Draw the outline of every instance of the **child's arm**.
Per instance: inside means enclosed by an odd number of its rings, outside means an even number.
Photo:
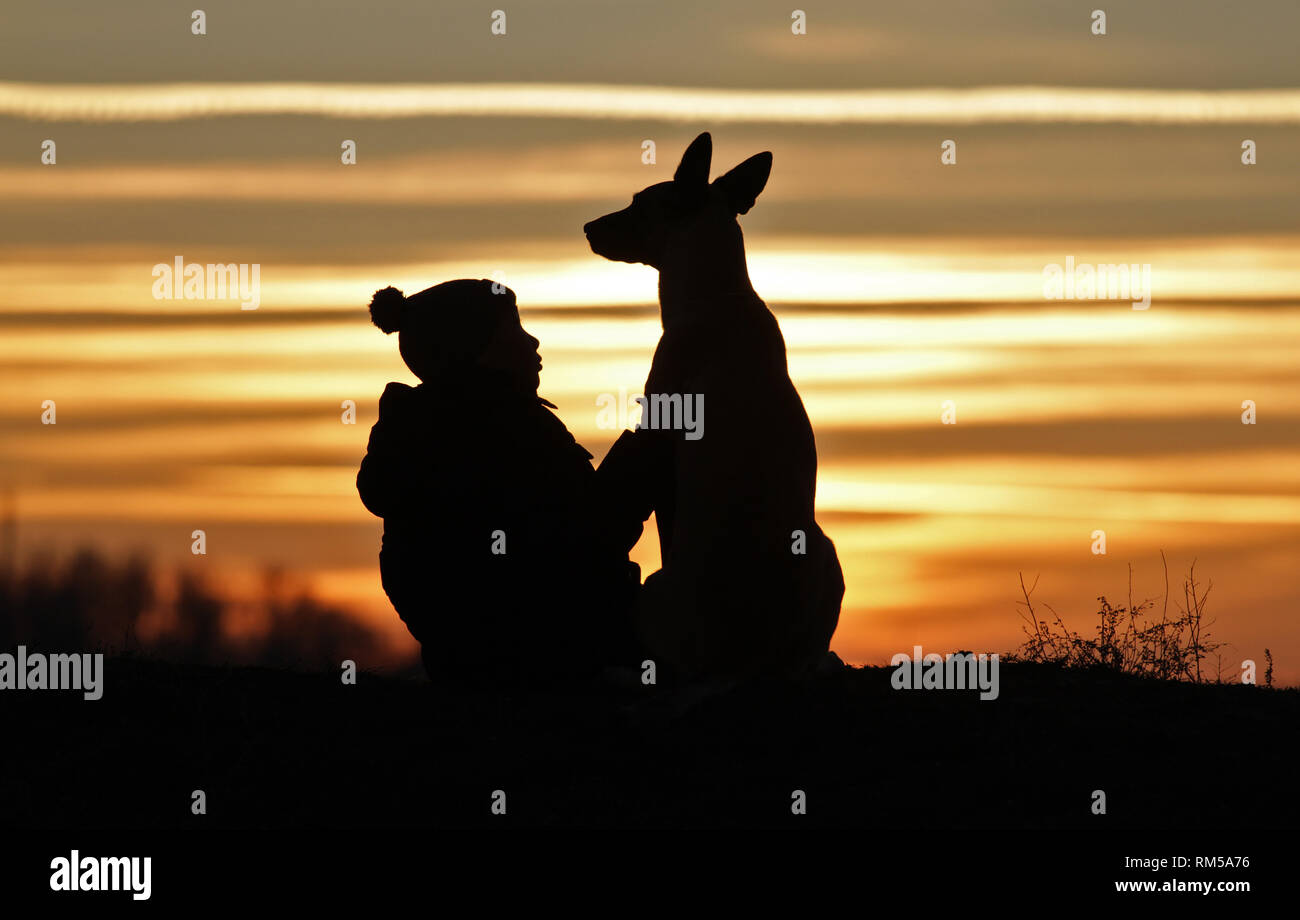
[[[362,502],[371,513],[380,517],[388,517],[401,506],[403,477],[400,473],[407,451],[399,430],[402,419],[401,404],[411,388],[399,383],[389,383],[379,401],[379,418],[371,429],[366,455],[362,460],[356,483]]]
[[[357,489],[363,504],[371,513],[379,517],[385,517],[390,504],[386,487],[386,478],[383,473],[383,462],[382,453],[376,442],[376,433],[379,428],[379,422],[372,428],[366,456],[363,459],[356,480]]]
[[[672,445],[660,432],[648,430],[623,431],[601,462],[596,472],[597,502],[613,539],[630,550],[640,537],[644,523],[657,508],[665,494],[664,485],[671,483],[673,458]]]

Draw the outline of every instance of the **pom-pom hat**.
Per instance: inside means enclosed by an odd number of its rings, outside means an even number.
[[[515,293],[505,285],[485,279],[459,279],[438,284],[408,297],[392,286],[376,291],[369,308],[372,322],[385,333],[399,332],[399,352],[409,368],[422,380],[439,372],[472,365],[486,347],[501,322],[510,319],[519,322]]]

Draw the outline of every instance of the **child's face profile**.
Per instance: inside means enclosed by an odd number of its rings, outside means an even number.
[[[477,361],[480,366],[501,371],[533,392],[539,387],[542,362],[538,352],[539,340],[525,331],[516,314],[502,320]]]

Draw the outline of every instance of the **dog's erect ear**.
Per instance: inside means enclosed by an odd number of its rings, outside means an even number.
[[[695,138],[687,148],[674,175],[674,182],[693,190],[703,191],[708,185],[708,179],[711,163],[712,148],[711,135],[705,131]]]
[[[737,214],[745,214],[754,206],[756,199],[765,186],[770,174],[773,158],[771,152],[762,152],[747,159],[713,182],[723,191],[730,208]]]

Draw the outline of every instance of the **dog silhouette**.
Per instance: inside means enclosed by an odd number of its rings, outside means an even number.
[[[619,436],[599,471],[611,501],[623,501],[643,520],[656,513],[663,566],[646,579],[635,611],[640,640],[654,658],[691,679],[728,679],[794,675],[824,662],[838,619],[845,584],[835,548],[814,520],[817,451],[809,418],[788,373],[785,344],[778,322],[750,284],[738,215],[747,214],[767,182],[773,159],[769,152],[758,153],[710,183],[711,137],[706,131],[689,144],[671,181],[651,185],[634,195],[630,206],[587,223],[583,229],[593,252],[610,260],[651,265],[658,270],[662,333],[648,374],[640,426]],[[671,412],[678,402],[695,410],[697,430],[687,430]],[[660,410],[647,423],[646,412],[657,399]]]

